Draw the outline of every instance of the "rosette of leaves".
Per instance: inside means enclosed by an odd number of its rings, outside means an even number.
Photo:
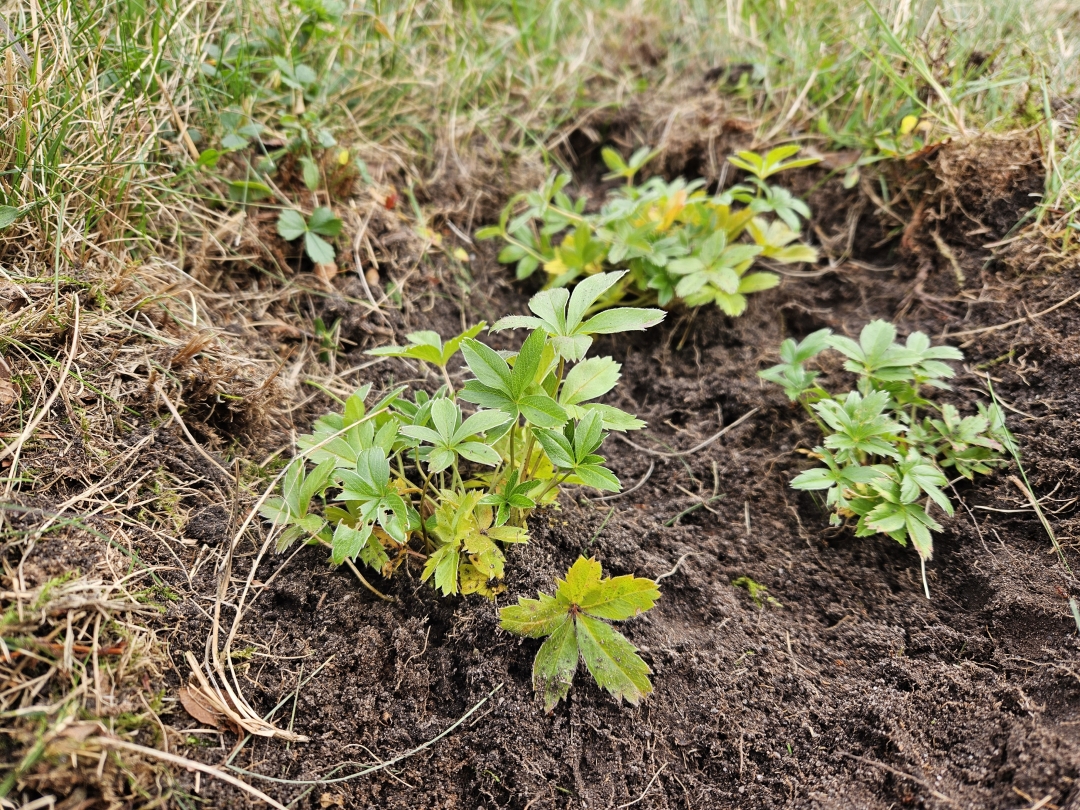
[[[955,375],[947,361],[963,360],[962,352],[950,346],[932,346],[926,334],[913,332],[903,344],[897,342],[895,326],[879,319],[864,326],[857,342],[824,328],[799,341],[785,340],[780,347],[782,363],[760,372],[760,376],[781,386],[790,400],[800,403],[821,428],[825,440],[812,452],[822,465],[798,474],[790,484],[795,489],[823,492],[834,526],[853,518],[857,537],[884,533],[904,545],[910,541],[919,555],[925,584],[925,562],[933,557],[933,533],[943,529],[932,513],[953,514],[953,505],[943,489],[950,483],[945,471],[950,469],[969,481],[1006,463],[1006,452],[1014,447],[999,406],[978,404],[976,414],[962,417],[954,404],[936,402],[926,390],[949,390],[946,380]],[[819,373],[806,365],[828,348],[844,355],[843,369],[855,375],[855,389],[834,395],[819,384]]]
[[[562,580],[558,580],[555,596],[540,593],[537,599],[521,598],[517,604],[500,609],[500,627],[512,633],[532,638],[545,638],[533,662],[533,684],[549,713],[568,693],[581,659],[597,684],[615,697],[636,705],[653,690],[649,679],[650,669],[637,653],[637,649],[608,622],[629,619],[652,608],[661,595],[655,581],[629,575],[603,579],[601,564],[595,560],[579,557]]]
[[[421,577],[446,595],[478,593],[490,597],[502,590],[507,546],[528,541],[526,522],[534,508],[553,502],[561,486],[575,484],[616,492],[621,485],[599,452],[608,431],[635,430],[645,425],[634,416],[599,400],[617,386],[621,366],[610,357],[586,356],[596,335],[644,329],[662,320],[664,311],[620,308],[585,317],[596,299],[618,282],[622,274],[599,274],[569,292],[563,288],[540,293],[529,302],[533,315],[501,319],[495,329],[530,329],[518,352],[499,352],[478,339],[482,324],[444,341],[434,332],[409,333],[407,345],[372,350],[374,355],[408,357],[440,368],[445,384],[433,393],[396,388],[369,407],[370,385],[344,400],[341,411],[317,419],[311,434],[297,440],[302,455],[283,472],[281,496],[267,500],[260,511],[279,533],[277,548],[282,551],[300,539],[328,547],[331,563],[358,562],[388,576],[412,559],[423,563]],[[457,386],[450,367],[455,358],[463,358],[469,375]]]
[[[515,196],[505,208],[497,225],[479,230],[477,239],[501,238],[505,243],[498,260],[516,266],[518,278],[528,277],[542,266],[547,276],[546,288],[564,287],[611,268],[625,268],[628,276],[599,299],[594,309],[609,308],[628,298],[634,303],[656,302],[665,307],[678,300],[688,306],[715,304],[733,318],[745,311],[748,295],[776,286],[780,279],[775,273],[751,270],[763,259],[787,264],[817,261],[817,251],[801,242],[801,223],[811,215],[808,206],[786,189],[766,182],[777,173],[817,162],[811,158],[791,159],[799,148],[790,146],[776,149],[763,156],[747,151],[729,160],[749,173],[751,184],[735,186],[716,196],[704,191],[704,181],[665,180],[656,176],[635,187],[634,178],[653,155],[646,149],[637,150],[627,163],[611,148],[601,152],[611,172],[605,179],[622,178],[627,183],[612,190],[598,213],[585,213],[584,199],[572,200],[566,192],[570,175],[553,175],[539,190]]]

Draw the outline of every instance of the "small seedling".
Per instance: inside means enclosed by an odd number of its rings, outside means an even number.
[[[590,311],[611,307],[636,291],[634,303],[656,302],[665,307],[677,299],[691,307],[714,303],[730,316],[740,315],[747,307],[747,295],[778,285],[777,274],[750,270],[762,258],[782,263],[816,262],[816,250],[799,242],[802,220],[810,216],[809,207],[786,189],[765,182],[778,172],[815,163],[813,158],[789,160],[799,148],[787,145],[762,156],[746,151],[729,160],[750,173],[751,186],[737,185],[713,197],[704,192],[704,181],[665,180],[656,176],[634,187],[635,176],[656,153],[639,148],[626,163],[614,150],[606,149],[601,154],[611,172],[606,178],[624,178],[627,185],[614,189],[598,214],[585,214],[585,198],[572,200],[565,190],[571,179],[568,174],[554,175],[537,191],[518,195],[506,206],[497,225],[477,232],[477,239],[500,238],[507,244],[499,254],[499,262],[516,265],[518,278],[528,277],[542,266],[548,278],[546,287],[565,287],[609,268],[627,268],[627,276],[603,295]]]
[[[280,213],[277,225],[278,234],[288,242],[303,236],[305,250],[310,259],[317,264],[332,264],[336,258],[334,248],[323,237],[333,238],[340,234],[342,227],[342,220],[335,216],[329,208],[319,207],[307,219],[296,209],[285,209]]]
[[[781,603],[774,597],[769,595],[767,587],[746,576],[741,576],[732,581],[733,587],[742,587],[746,589],[751,599],[757,607],[762,608],[766,603],[773,607],[782,607]]]
[[[508,632],[533,638],[546,638],[533,661],[533,686],[544,699],[545,710],[550,712],[568,693],[581,658],[597,683],[617,698],[635,705],[653,690],[648,677],[650,669],[637,653],[637,649],[607,622],[625,620],[651,609],[661,594],[655,581],[629,575],[602,579],[602,567],[596,560],[579,557],[567,573],[566,579],[558,581],[555,596],[539,593],[539,599],[519,599],[518,604],[500,609],[500,625]]]
[[[780,348],[782,363],[759,373],[763,378],[780,385],[791,400],[803,406],[825,434],[824,443],[812,451],[822,465],[799,474],[790,484],[796,489],[826,492],[826,506],[833,511],[831,522],[836,525],[849,518],[856,519],[856,536],[884,533],[906,546],[910,540],[920,557],[926,594],[925,562],[933,557],[932,533],[943,529],[931,515],[933,506],[952,516],[952,503],[942,489],[951,483],[944,471],[949,469],[969,480],[1007,462],[1004,453],[1013,446],[1000,406],[978,404],[978,414],[962,417],[955,406],[924,397],[923,388],[949,390],[945,380],[955,375],[946,361],[963,360],[962,352],[950,346],[931,346],[929,338],[921,332],[912,333],[904,344],[897,343],[895,326],[879,319],[864,326],[858,342],[825,329],[813,333],[800,342],[785,339]],[[807,363],[829,347],[845,355],[844,369],[857,376],[856,388],[837,396],[817,384],[818,372],[807,369]]]
[[[408,398],[401,387],[368,409],[369,386],[348,397],[341,414],[330,414],[317,421],[312,435],[299,437],[297,444],[315,467],[307,474],[303,458],[292,461],[283,477],[282,496],[266,501],[261,514],[280,528],[279,551],[301,538],[329,547],[333,565],[356,560],[388,576],[409,558],[423,560],[422,580],[430,580],[443,595],[478,593],[491,598],[503,589],[506,544],[527,542],[526,520],[536,507],[553,502],[562,485],[577,484],[617,492],[621,485],[598,452],[608,432],[643,428],[643,421],[612,406],[594,401],[617,386],[621,366],[610,357],[585,357],[595,335],[643,329],[662,320],[663,311],[622,308],[582,319],[597,297],[618,282],[621,274],[600,274],[573,290],[542,291],[529,302],[535,318],[504,318],[494,328],[531,328],[517,353],[499,353],[478,339],[482,323],[446,341],[431,331],[408,334],[408,345],[371,350],[374,355],[408,357],[440,368],[445,384],[433,394],[418,389]],[[460,353],[473,376],[457,389],[448,366]],[[462,402],[480,406],[471,416],[464,413]]]
[[[321,317],[316,317],[313,322],[313,329],[320,348],[319,359],[321,363],[329,363],[332,356],[340,350],[340,334],[341,318],[336,318],[332,325],[327,326]]]

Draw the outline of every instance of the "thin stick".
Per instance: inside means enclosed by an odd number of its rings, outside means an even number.
[[[69,353],[58,379],[57,385],[42,407],[35,416],[26,426],[17,438],[0,450],[0,460],[4,459],[20,448],[47,414],[60,393],[69,373],[77,352],[80,333],[79,328],[79,300],[76,294],[74,298],[74,314],[72,339]]]
[[[180,756],[137,744],[117,739],[102,737],[92,737],[89,741],[105,748],[122,749],[164,761],[192,770],[201,772],[223,781],[236,787],[271,806],[279,810],[289,810],[286,807],[256,788],[214,767]]]
[[[352,561],[346,557],[346,563],[363,586],[380,599],[387,602],[396,602],[394,598],[382,593],[369,583]]]
[[[688,450],[679,452],[664,452],[652,450],[638,445],[619,433],[612,434],[617,438],[638,450],[655,456],[669,458],[676,458],[690,455],[707,447],[749,418],[760,409],[755,407],[705,441]]]
[[[665,578],[669,577],[675,574],[683,563],[688,557],[696,555],[697,552],[685,552],[679,559],[671,570],[655,578],[653,582],[658,582]]]
[[[1050,539],[1054,548],[1067,571],[1071,572],[1070,568],[1064,555],[1063,550],[1056,536],[1038,501],[1025,483],[1015,476],[1011,475],[1007,478],[1013,484],[1022,492],[1034,509],[1043,527]]]
[[[935,790],[925,781],[915,776],[877,761],[848,753],[844,751],[838,751],[839,754],[867,765],[880,768],[890,772],[897,776],[908,779],[914,782],[930,792],[934,797],[940,800],[956,806],[960,806],[957,802],[950,797]]]
[[[617,810],[622,810],[637,804],[643,800],[659,776],[666,768],[668,764],[665,762],[655,773],[640,796],[635,800],[629,802],[618,806]]]
[[[1080,289],[1067,298],[1048,308],[1037,313],[996,325],[950,333],[945,333],[942,337],[954,337],[972,335],[999,330],[1025,323],[1050,313],[1080,297]]]
[[[349,775],[341,777],[312,780],[293,780],[263,775],[234,766],[228,766],[235,772],[269,781],[282,784],[303,785],[323,785],[347,781],[382,770],[427,749],[456,729],[491,699],[492,696],[502,688],[504,684],[500,683],[458,720],[438,735],[430,740],[411,750],[386,761]],[[334,768],[331,773],[340,768],[352,763],[345,763]]]

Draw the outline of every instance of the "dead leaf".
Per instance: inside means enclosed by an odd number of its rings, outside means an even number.
[[[314,265],[314,273],[323,283],[329,286],[334,278],[338,273],[339,269],[336,263],[331,262],[325,264],[319,263]]]
[[[319,803],[321,808],[325,809],[334,806],[344,808],[344,796],[341,794],[336,794],[324,793],[320,795]]]
[[[186,711],[196,720],[204,725],[211,726],[216,729],[220,729],[223,716],[209,703],[201,692],[194,688],[183,686],[179,688],[179,698]]]
[[[370,285],[377,286],[380,282],[378,270],[371,266],[365,273],[365,278]]]
[[[192,652],[188,651],[185,656],[193,675],[198,682],[198,686],[189,686],[189,691],[198,691],[201,702],[209,706],[220,715],[225,722],[236,726],[253,735],[265,737],[275,737],[291,741],[307,742],[309,738],[284,729],[280,729],[257,716],[249,706],[234,697],[219,667],[217,671],[225,686],[225,690],[211,685]]]

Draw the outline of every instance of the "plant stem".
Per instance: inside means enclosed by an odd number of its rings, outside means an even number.
[[[566,472],[560,477],[551,479],[542,491],[536,496],[535,500],[538,504],[551,489],[560,485],[570,476],[571,472]]]
[[[509,433],[509,459],[508,470],[512,473],[515,467],[515,450],[516,430],[518,426],[517,416],[515,418]]]

